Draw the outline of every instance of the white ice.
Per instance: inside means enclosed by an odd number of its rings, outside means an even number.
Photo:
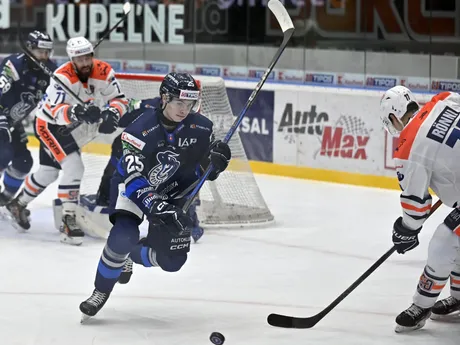
[[[426,344],[458,344],[460,337],[459,325],[428,322],[424,329],[404,335],[394,333],[394,317],[408,307],[424,264],[429,240],[436,226],[449,211],[443,206],[426,224],[420,238],[421,246],[403,256],[395,254],[335,309],[312,329],[296,330],[273,328],[266,323],[266,316],[272,312],[303,316],[316,314],[340,294],[391,247],[390,235],[393,222],[400,214],[398,192],[259,175],[257,180],[264,196],[277,221],[274,227],[251,230],[223,230],[207,231],[199,244],[193,245],[187,262],[179,273],[166,273],[157,268],[136,267],[131,282],[123,287],[118,284],[103,310],[86,324],[81,325],[78,304],[92,293],[96,266],[105,242],[87,238],[80,248],[59,243],[59,235],[53,226],[50,200],[57,194],[54,186],[32,204],[32,228],[25,234],[18,233],[6,222],[0,223],[0,345],[7,345],[196,345],[210,344],[210,332],[218,331],[226,335],[226,345],[333,344],[349,345]]]

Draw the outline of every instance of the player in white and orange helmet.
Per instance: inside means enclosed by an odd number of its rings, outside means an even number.
[[[21,227],[28,229],[30,225],[25,213],[26,206],[40,194],[44,189],[58,178],[59,170],[63,169],[63,175],[58,188],[58,196],[62,203],[62,223],[60,228],[62,233],[61,241],[67,243],[78,245],[82,243],[84,234],[77,225],[75,219],[75,211],[78,200],[80,186],[84,170],[80,150],[83,145],[90,141],[99,133],[111,133],[116,130],[120,117],[124,115],[127,110],[127,101],[116,78],[113,70],[109,64],[103,61],[95,59],[93,45],[83,37],[70,38],[67,44],[67,51],[70,61],[64,64],[53,73],[87,105],[83,106],[71,97],[59,83],[52,79],[44,97],[35,112],[35,133],[40,142],[40,166],[38,171],[28,176],[25,181],[25,187],[22,193],[15,199],[18,206],[17,214],[13,215]]]
[[[432,319],[443,319],[460,310],[460,209],[460,160],[456,159],[460,154],[460,122],[460,94],[445,92],[435,95],[430,101],[420,108],[412,92],[404,86],[397,86],[388,90],[383,96],[380,103],[380,116],[384,127],[392,135],[400,137],[395,154],[396,173],[402,191],[400,198],[403,213],[394,223],[392,239],[398,253],[402,254],[419,246],[418,235],[431,209],[432,199],[429,192],[430,187],[446,206],[454,209],[437,228],[430,242],[427,262],[417,286],[412,305],[396,317],[396,332],[402,332],[423,327],[430,314]],[[438,297],[450,277],[451,297],[436,302]]]

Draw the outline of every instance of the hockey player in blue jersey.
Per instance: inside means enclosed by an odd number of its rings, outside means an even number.
[[[110,181],[115,170],[118,161],[122,156],[122,148],[121,135],[116,137],[111,146],[111,156],[102,176],[95,200],[93,196],[87,195],[82,195],[80,198],[84,213],[101,211],[104,212],[104,208],[96,208],[93,206],[100,206],[104,207],[109,205]],[[131,99],[130,104],[130,111],[121,118],[118,126],[121,128],[125,128],[134,121],[148,108],[160,108],[161,97],[157,97],[151,99],[137,100]],[[200,225],[196,209],[200,202],[199,198],[195,198],[194,202],[190,206],[187,213],[191,218],[193,223],[191,230],[191,236],[196,243],[202,236],[204,232],[203,228]],[[89,223],[89,218],[87,217],[86,223]]]
[[[227,168],[231,155],[229,145],[214,139],[212,121],[193,110],[199,100],[200,93],[196,82],[189,74],[169,73],[160,86],[161,107],[147,109],[122,132],[123,157],[118,161],[117,170],[111,182],[110,200],[112,228],[98,264],[95,282],[95,288],[91,296],[80,304],[80,310],[83,314],[83,320],[96,314],[104,306],[110,295],[116,282],[127,283],[132,273],[133,262],[146,267],[161,267],[164,271],[173,272],[179,271],[186,261],[190,246],[190,228],[193,222],[182,209],[188,195],[207,166],[212,163],[214,168],[208,179],[214,180]],[[139,227],[145,215],[150,224],[147,237],[139,241]]]
[[[4,59],[0,65],[0,176],[3,175],[4,188],[0,196],[0,206],[6,206],[12,216],[20,221],[21,217],[27,217],[31,214],[23,207],[12,200],[15,195],[20,188],[25,178],[32,168],[33,160],[30,152],[27,148],[27,134],[24,128],[23,121],[37,105],[42,98],[50,82],[50,78],[24,54],[12,54]],[[48,34],[38,31],[33,31],[27,36],[26,45],[37,59],[46,64],[48,68],[54,71],[58,67],[50,59],[53,49],[53,42]]]
[[[122,148],[121,134],[113,140],[111,147],[111,156],[104,170],[98,189],[97,194],[86,194],[80,195],[79,203],[78,207],[81,212],[77,212],[79,218],[78,222],[82,230],[86,233],[96,237],[103,237],[105,238],[111,228],[108,212],[110,188],[110,181],[115,170],[118,161],[122,156],[123,149]],[[139,100],[134,99],[130,99],[128,112],[121,118],[118,124],[119,128],[123,129],[138,118],[147,108],[157,108],[161,106],[161,97],[155,97],[155,98]],[[193,225],[191,229],[191,235],[195,243],[203,236],[204,230],[200,225],[196,209],[200,202],[199,197],[196,197],[186,212],[192,219]],[[55,210],[55,217],[61,219],[61,214],[57,207]],[[60,204],[59,199],[55,199],[55,206]]]

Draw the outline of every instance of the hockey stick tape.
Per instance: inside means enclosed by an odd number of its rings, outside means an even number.
[[[123,10],[125,15],[129,13],[131,9],[131,6],[129,2],[126,2],[123,6]]]
[[[290,29],[294,28],[293,22],[292,21],[286,9],[283,5],[279,0],[271,0],[268,2],[268,6],[271,11],[274,15],[279,23],[282,30],[284,32]]]

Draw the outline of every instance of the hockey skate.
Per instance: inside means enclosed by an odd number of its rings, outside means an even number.
[[[451,296],[436,302],[432,309],[432,313],[430,319],[438,321],[460,321],[460,301],[455,298]]]
[[[131,258],[129,257],[128,257],[123,267],[120,275],[118,281],[118,283],[122,284],[126,284],[129,282],[131,277],[133,273],[133,262]]]
[[[65,214],[67,215],[63,215],[62,222],[60,226],[61,238],[60,242],[73,245],[81,245],[83,241],[84,236],[84,232],[79,228],[77,224],[75,215]]]
[[[413,331],[421,328],[425,325],[426,321],[430,316],[431,312],[431,308],[427,308],[425,309],[417,306],[413,303],[409,308],[400,313],[396,318],[397,327],[395,328],[395,332],[399,333]]]
[[[89,318],[94,316],[100,311],[107,301],[111,293],[103,293],[94,288],[92,295],[86,300],[80,304],[79,308],[82,313],[81,322],[82,323],[89,319]]]
[[[13,221],[13,226],[18,230],[22,232],[26,230],[30,229],[30,212],[31,211],[27,210],[26,206],[19,202],[18,198],[11,200],[5,207],[7,211],[6,217]]]
[[[0,207],[6,206],[11,200],[11,197],[10,197],[6,194],[3,192],[1,193],[0,194]]]

